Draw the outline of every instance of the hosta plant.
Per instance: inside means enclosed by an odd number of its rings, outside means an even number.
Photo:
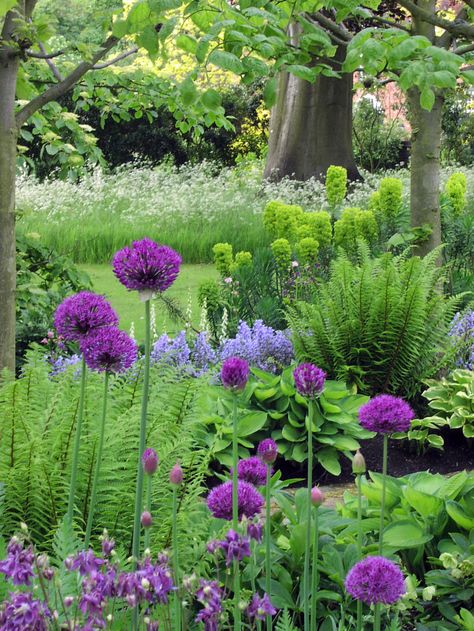
[[[429,401],[429,405],[434,414],[426,419],[441,424],[446,424],[452,429],[461,429],[466,438],[474,438],[474,373],[470,370],[459,369],[454,371],[448,376],[438,381],[432,380],[427,381],[429,387],[422,395]]]

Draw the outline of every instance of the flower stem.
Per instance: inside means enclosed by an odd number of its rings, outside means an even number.
[[[362,521],[362,501],[361,478],[361,474],[357,474],[356,481],[358,501],[357,513],[358,525],[358,534],[357,541],[359,561],[362,557],[362,546],[363,542]],[[362,618],[363,608],[361,600],[357,600],[357,631],[362,631]]]
[[[109,381],[109,372],[105,372],[104,383],[104,389],[102,413],[100,430],[95,469],[92,487],[85,537],[85,548],[87,549],[89,545],[93,522],[97,495],[97,488],[99,480],[102,461],[102,456],[104,441],[107,410],[108,389]]]
[[[265,489],[266,493],[266,507],[265,530],[265,590],[271,602],[271,523],[271,464],[267,464],[266,481],[266,485]],[[271,631],[272,627],[272,616],[268,615],[266,617],[266,627],[267,631]]]
[[[307,523],[305,549],[303,586],[304,610],[304,629],[311,629],[310,622],[309,595],[310,597],[310,565],[311,543],[311,500],[312,480],[313,458],[312,432],[313,414],[313,402],[309,401],[307,437],[308,443],[307,478]]]
[[[151,508],[152,494],[152,475],[147,475],[146,478],[147,482],[146,495],[146,509],[153,515]],[[151,532],[151,527],[145,529],[144,538],[144,548],[149,550],[150,546]]]
[[[179,572],[179,555],[178,542],[177,519],[177,486],[173,485],[172,516],[172,543],[173,555],[174,575],[175,583],[177,590],[175,593],[175,627],[176,631],[181,631],[182,627],[181,618],[181,606],[179,592],[179,583],[180,579]]]
[[[233,528],[237,533],[238,525],[238,474],[237,470],[238,464],[238,446],[237,423],[238,419],[237,408],[237,393],[233,392],[233,426],[232,449],[232,460],[233,464],[232,479],[232,518]],[[234,631],[240,631],[241,627],[240,600],[240,583],[239,562],[236,558],[233,565],[234,567]]]
[[[388,457],[388,438],[387,434],[384,434],[383,439],[383,459],[382,482],[381,511],[380,518],[379,546],[379,554],[382,555],[383,553],[383,538],[384,522],[385,510],[386,488],[387,467]]]
[[[140,427],[136,489],[132,553],[136,567],[140,554],[140,543],[141,527],[140,520],[142,507],[143,493],[143,483],[144,473],[141,460],[145,448],[146,436],[147,414],[149,391],[150,351],[150,300],[145,300],[145,346],[144,369],[144,377],[142,398]]]
[[[86,366],[84,356],[82,356],[81,367],[80,390],[77,424],[73,449],[71,475],[67,513],[67,523],[72,524],[74,508],[74,503],[77,479],[82,426],[84,411],[84,406],[86,379]]]
[[[318,591],[319,579],[318,568],[319,544],[319,534],[318,530],[319,526],[319,506],[314,506],[314,535],[313,544],[312,567],[311,599],[311,621],[312,629],[317,629],[317,602],[316,595]]]

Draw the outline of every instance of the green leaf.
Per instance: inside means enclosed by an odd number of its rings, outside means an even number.
[[[184,105],[189,106],[197,100],[197,92],[196,87],[192,79],[188,77],[183,81],[179,87],[179,91],[184,104]]]
[[[239,419],[237,429],[239,436],[247,436],[252,434],[262,429],[265,424],[267,420],[267,415],[264,411],[258,412],[258,411],[247,414]]]
[[[221,107],[221,97],[217,91],[213,89],[206,90],[201,96],[201,100],[202,104],[206,107],[206,109],[212,112],[218,112]]]
[[[407,520],[401,520],[390,524],[384,529],[383,540],[385,545],[390,546],[394,551],[397,550],[417,547],[426,543],[432,539],[432,535],[426,534],[422,528],[415,521]]]
[[[448,500],[446,503],[446,509],[449,515],[458,526],[469,531],[474,528],[474,516],[467,513],[461,504],[452,500]]]
[[[286,70],[297,77],[308,81],[312,83],[315,81],[317,74],[317,70],[314,68],[310,68],[302,65],[294,64],[286,66]]]
[[[339,462],[337,451],[335,449],[328,447],[317,451],[316,456],[317,461],[328,471],[333,475],[339,475],[341,472],[341,466]]]
[[[433,91],[429,88],[425,87],[421,92],[420,97],[420,103],[423,108],[429,111],[432,109],[435,102],[435,95]]]
[[[241,74],[244,69],[242,63],[238,57],[232,53],[224,51],[219,50],[215,50],[211,52],[208,58],[208,62],[224,70],[232,72],[236,74]]]
[[[3,16],[11,9],[17,4],[17,0],[0,0],[0,16]]]
[[[176,38],[175,42],[177,47],[189,53],[195,54],[197,49],[198,43],[194,38],[190,36],[185,34],[181,34]]]
[[[443,501],[438,497],[424,493],[408,485],[404,490],[404,496],[407,501],[418,513],[424,517],[428,517],[437,513],[443,508]]]
[[[128,21],[126,20],[119,19],[115,20],[112,26],[112,33],[115,37],[120,38],[124,37],[128,32]]]

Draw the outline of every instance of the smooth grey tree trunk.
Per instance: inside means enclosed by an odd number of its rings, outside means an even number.
[[[16,263],[15,214],[15,180],[16,158],[17,128],[14,116],[15,108],[15,94],[19,60],[18,55],[12,55],[8,45],[0,47],[0,87],[1,91],[0,106],[0,369],[6,368],[15,371],[15,309]]]
[[[280,73],[277,100],[271,114],[268,155],[264,175],[268,179],[279,180],[286,176],[299,180],[306,180],[312,177],[324,179],[327,168],[331,165],[343,166],[347,169],[349,179],[361,179],[354,158],[352,144],[352,114],[353,80],[352,74],[346,74],[339,78],[319,76],[313,84],[288,73]],[[340,61],[344,59],[344,51],[339,49],[335,57]],[[297,33],[293,32],[292,38],[297,39]]]

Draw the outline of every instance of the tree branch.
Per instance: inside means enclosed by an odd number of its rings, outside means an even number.
[[[51,70],[54,76],[57,80],[59,82],[63,81],[63,78],[60,72],[57,67],[51,59],[46,56],[45,60],[47,64]],[[42,54],[47,55],[46,51],[42,43],[40,42],[39,41],[38,46]]]
[[[106,68],[138,52],[138,47],[134,47],[134,48],[124,52],[110,60],[106,62],[100,64],[96,64],[90,69],[97,70]]]
[[[470,39],[474,38],[474,25],[469,24],[463,20],[458,20],[450,21],[440,17],[434,13],[419,6],[410,0],[399,0],[399,4],[410,12],[411,14],[428,23],[443,29],[452,35],[461,35]]]
[[[462,55],[469,52],[474,51],[474,43],[472,43],[472,44],[461,46],[453,50],[454,53],[458,55]]]
[[[41,94],[34,98],[16,113],[16,120],[18,127],[21,127],[33,113],[51,101],[56,100],[69,91],[82,77],[85,74],[117,44],[120,39],[112,35],[106,39],[97,52],[93,55],[91,60],[82,62],[67,76],[61,81],[47,89]]]
[[[37,53],[31,50],[27,50],[26,53],[27,56],[32,58],[45,60],[52,59],[61,55],[65,54],[66,50],[60,50],[53,53],[46,53],[43,46],[39,45],[41,51],[42,48],[42,53]]]
[[[318,12],[314,14],[306,14],[306,16],[310,21],[315,22],[315,20],[318,24],[334,34],[338,39],[346,43],[351,41],[352,37],[350,33],[345,29],[337,24],[329,18]]]

